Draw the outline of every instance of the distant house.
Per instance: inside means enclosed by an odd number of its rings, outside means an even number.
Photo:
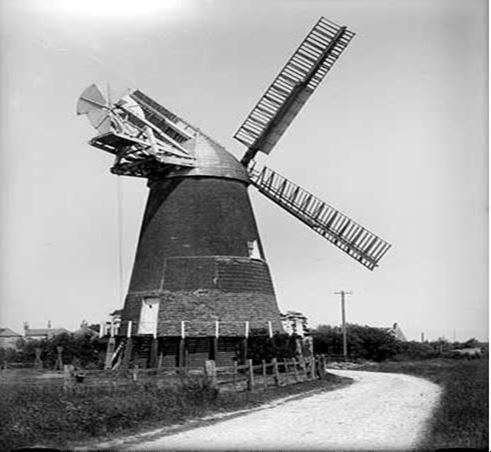
[[[392,327],[386,328],[382,328],[394,337],[399,340],[404,342],[408,341],[406,337],[399,326],[398,323],[394,323]]]
[[[69,333],[71,332],[64,328],[51,328],[51,322],[48,322],[48,328],[34,329],[29,328],[28,322],[24,322],[24,335],[25,339],[30,340],[35,340],[50,339],[55,336],[65,333]]]
[[[293,311],[288,311],[284,314],[280,314],[280,318],[284,331],[291,335],[294,334],[303,337],[309,333],[309,330],[307,324],[307,318],[302,313]]]
[[[9,328],[0,328],[0,348],[5,349],[9,348],[13,349],[17,348],[17,344],[18,340],[22,338],[21,334],[15,332]]]

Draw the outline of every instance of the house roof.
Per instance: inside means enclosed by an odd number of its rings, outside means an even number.
[[[69,333],[69,331],[64,328],[56,328],[52,329],[44,328],[42,329],[28,329],[25,331],[25,335],[28,336],[42,336],[57,335],[63,333]]]
[[[22,335],[18,333],[15,332],[9,328],[0,328],[0,337],[22,337]]]

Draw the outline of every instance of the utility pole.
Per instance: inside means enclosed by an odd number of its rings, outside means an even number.
[[[343,351],[344,359],[346,362],[348,357],[347,346],[346,322],[345,309],[345,297],[346,295],[350,295],[353,293],[350,291],[346,291],[342,290],[338,292],[335,292],[335,294],[340,294],[341,296],[341,304],[342,320],[342,324],[343,346]]]

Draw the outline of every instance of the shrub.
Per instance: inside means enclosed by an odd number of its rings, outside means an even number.
[[[260,364],[263,360],[270,361],[274,357],[280,360],[287,359],[295,357],[296,349],[296,341],[298,336],[285,334],[276,333],[271,339],[264,330],[252,330],[248,342],[248,359],[252,359],[254,364]]]

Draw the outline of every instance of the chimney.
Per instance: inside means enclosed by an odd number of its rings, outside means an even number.
[[[51,322],[52,321],[48,320],[47,327],[49,329],[51,329]]]
[[[23,325],[24,329],[24,335],[27,336],[27,332],[29,329],[29,325],[27,321],[24,321]]]

